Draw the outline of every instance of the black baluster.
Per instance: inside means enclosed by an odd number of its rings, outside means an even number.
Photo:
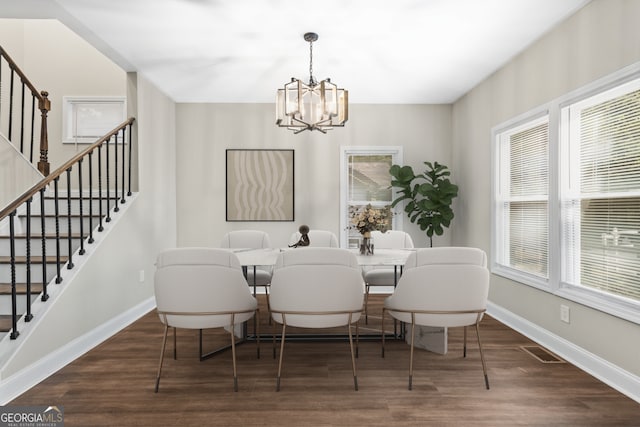
[[[54,179],[54,202],[55,224],[55,230],[56,252],[56,278],[55,283],[58,284],[62,282],[61,272],[60,241],[59,213],[59,193],[58,188],[59,176]]]
[[[118,158],[117,133],[113,136],[114,140],[114,181],[115,203],[114,212],[118,212],[119,208],[118,203],[119,203],[118,192]]]
[[[84,232],[83,201],[83,197],[82,174],[82,165],[83,159],[79,159],[78,164],[78,170],[79,190],[80,188],[79,195],[79,207],[80,225],[79,223],[80,231],[80,244],[79,255],[85,255],[84,242]]]
[[[132,195],[131,188],[131,181],[132,159],[132,124],[128,124],[129,134],[129,148],[128,169],[128,191],[127,195],[130,196]]]
[[[8,139],[10,142],[12,139],[12,135],[13,115],[13,105],[14,83],[14,76],[15,72],[13,68],[11,70],[10,85],[9,116]]]
[[[25,105],[25,85],[24,81],[20,81],[22,82],[21,101],[21,106],[20,129],[20,151],[24,156],[24,127]]]
[[[102,186],[102,163],[101,159],[102,145],[98,146],[98,181],[99,203],[99,224],[98,231],[101,232],[104,230],[102,222],[103,218],[103,209]]]
[[[93,193],[92,189],[93,185],[92,186],[93,181],[92,164],[93,160],[92,158],[93,154],[93,150],[88,153],[89,159],[89,218],[89,234],[88,243],[91,244],[94,242],[93,233]]]
[[[125,199],[125,129],[127,128],[123,128],[122,131],[121,141],[122,145],[122,193],[121,204],[124,204],[126,200]]]
[[[2,79],[2,59],[3,57],[4,56],[0,55],[0,99],[2,99],[2,83],[1,85]],[[2,117],[2,102],[0,102],[0,117]]]
[[[31,121],[30,143],[30,162],[33,163],[34,140],[35,124],[35,101],[36,97],[32,95],[32,100]]]
[[[43,187],[40,191],[40,207],[41,229],[42,258],[42,278],[43,290],[42,294],[41,301],[47,301],[49,297],[47,290],[48,281],[47,278],[47,265],[46,258],[47,260],[46,245],[46,237],[45,230],[46,232],[45,219],[45,190]]]
[[[70,167],[66,170],[67,188],[67,230],[68,252],[67,270],[73,269],[74,266],[73,261],[72,230],[72,217],[71,210],[72,212],[71,201],[71,172],[72,168]]]
[[[26,203],[26,312],[24,318],[25,322],[29,322],[33,317],[31,310],[31,289],[32,285],[31,274],[31,204],[33,199],[29,198]]]
[[[10,231],[10,258],[11,280],[11,289],[12,311],[12,331],[9,339],[16,339],[19,335],[17,328],[17,302],[16,281],[15,248],[15,233],[14,222],[16,211],[14,211],[9,215]]]
[[[106,201],[107,201],[105,222],[111,222],[110,211],[110,173],[109,150],[109,142],[111,138],[110,138],[105,141],[106,159],[105,165],[106,173]]]

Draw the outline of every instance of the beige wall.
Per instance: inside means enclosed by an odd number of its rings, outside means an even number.
[[[307,224],[313,228],[328,229],[339,235],[340,146],[403,146],[405,163],[411,165],[418,171],[424,170],[423,161],[437,161],[448,165],[451,161],[451,106],[411,105],[351,105],[350,119],[345,128],[337,128],[326,134],[307,132],[295,135],[290,131],[275,126],[274,104],[177,104],[177,169],[178,243],[182,246],[202,245],[217,246],[225,233],[230,230],[247,228],[264,230],[269,233],[274,246],[284,246],[300,224]],[[225,152],[226,148],[248,148],[295,149],[295,222],[225,222]],[[428,246],[426,234],[405,220],[405,229],[410,232],[417,246]],[[447,245],[455,225],[455,219],[452,228],[434,240],[434,245]]]
[[[56,20],[39,19],[33,20],[0,19],[0,43],[23,71],[39,91],[48,91],[52,106],[48,116],[49,146],[49,159],[52,171],[77,152],[81,151],[86,145],[62,144],[62,96],[126,96],[126,73],[80,37]]]
[[[461,190],[456,208],[457,220],[453,244],[478,246],[490,252],[491,128],[507,120],[590,82],[640,60],[640,26],[636,23],[640,13],[640,1],[595,0],[530,47],[524,52],[455,103],[453,110],[453,165]],[[640,375],[640,326],[512,281],[494,276],[492,280],[490,297],[491,301],[555,334],[636,375]],[[571,306],[571,324],[566,324],[559,321],[560,303]]]
[[[23,62],[24,54],[24,20],[12,19],[6,19],[0,18],[0,44],[12,59],[22,68],[24,61]]]

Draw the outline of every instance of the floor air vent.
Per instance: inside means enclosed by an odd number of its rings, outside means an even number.
[[[530,346],[521,346],[520,348],[524,351],[532,356],[542,363],[566,363],[566,362],[550,352],[544,348],[536,345]]]

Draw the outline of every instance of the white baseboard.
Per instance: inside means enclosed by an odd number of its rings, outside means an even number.
[[[555,353],[559,356],[608,385],[636,401],[640,403],[640,377],[635,375],[580,347],[497,305],[489,302],[487,308],[487,313],[501,322]]]
[[[155,307],[155,297],[151,297],[134,307],[78,338],[28,367],[5,379],[0,382],[0,405],[5,405],[62,368],[115,334],[137,320]]]

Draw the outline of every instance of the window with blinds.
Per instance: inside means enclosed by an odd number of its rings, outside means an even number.
[[[640,62],[560,97],[497,126],[492,129],[493,184],[492,259],[491,265],[493,273],[558,295],[640,324]]]
[[[498,264],[544,278],[548,278],[548,161],[549,133],[548,118],[546,116],[508,130],[499,135],[499,174],[497,194],[497,219],[496,224],[501,238],[498,245]]]
[[[562,276],[564,282],[640,301],[640,82],[635,80],[563,108],[561,112],[561,127],[567,128],[561,143],[566,147],[560,166],[566,170],[566,178],[562,185]]]

